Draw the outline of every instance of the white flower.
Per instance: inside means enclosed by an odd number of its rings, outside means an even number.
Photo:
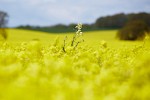
[[[74,28],[78,28],[76,29],[81,30],[82,28],[82,24],[80,23]]]

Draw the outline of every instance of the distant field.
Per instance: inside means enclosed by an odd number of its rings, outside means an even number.
[[[16,41],[20,42],[25,41],[29,41],[34,39],[38,39],[42,41],[51,41],[51,39],[53,39],[58,36],[61,38],[65,37],[67,34],[67,36],[71,36],[75,33],[58,34],[41,32],[28,30],[14,29],[8,29],[8,38],[9,36],[8,40],[11,41]],[[84,35],[85,40],[87,39],[89,41],[95,41],[93,42],[97,41],[102,40],[114,41],[115,39],[115,35],[117,31],[116,30],[114,31],[109,30],[107,31],[97,31],[85,32]]]
[[[14,29],[9,29],[7,30],[8,36],[8,41],[11,42],[15,42],[13,43],[18,42],[26,42],[37,39],[43,42],[49,42],[53,41],[53,39],[57,36],[53,34],[49,34],[42,32],[32,31],[28,30]]]
[[[27,30],[15,29],[9,29],[7,30],[8,34],[8,40],[6,41],[13,43],[28,42],[34,40],[40,40],[42,43],[47,44],[52,44],[57,37],[59,37],[60,41],[63,41],[64,37],[67,36],[71,39],[74,33],[59,34],[49,33],[34,31]],[[87,44],[95,47],[95,46],[99,45],[100,42],[104,40],[105,41],[107,42],[108,46],[113,47],[121,47],[127,45],[125,46],[129,46],[133,47],[131,46],[138,44],[136,43],[141,43],[141,41],[136,42],[126,41],[120,41],[116,39],[116,36],[117,30],[104,30],[102,31],[96,31],[84,32],[84,33],[83,37],[85,41],[84,44]]]

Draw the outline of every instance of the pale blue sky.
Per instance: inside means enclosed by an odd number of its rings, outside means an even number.
[[[84,23],[91,23],[95,22],[95,20],[101,16],[111,15],[114,14],[124,12],[124,13],[128,13],[135,12],[135,13],[140,12],[146,12],[150,13],[150,0],[0,0],[0,10],[4,11],[8,13],[10,17],[9,20],[9,26],[28,25],[26,24],[34,25],[38,25],[42,26],[53,25],[60,23],[64,24],[77,23],[79,22]]]

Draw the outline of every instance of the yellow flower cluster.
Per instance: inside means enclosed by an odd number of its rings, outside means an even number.
[[[63,52],[61,47],[55,41],[54,45],[48,46],[43,45],[38,41],[30,41],[32,42],[15,45],[5,43],[1,43],[0,52],[0,100],[149,100],[150,98],[150,61],[150,48],[145,46],[136,46],[132,48],[125,47],[118,49],[108,48],[106,41],[102,41],[97,49],[91,48],[84,45],[80,46],[74,50],[70,47],[66,47],[66,53]]]

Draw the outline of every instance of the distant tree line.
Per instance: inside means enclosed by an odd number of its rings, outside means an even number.
[[[119,29],[123,27],[129,22],[137,20],[141,20],[149,26],[150,26],[150,14],[148,13],[143,12],[141,13],[136,13],[126,14],[122,13],[109,16],[101,17],[96,20],[95,23],[89,24],[83,24],[83,31],[101,30],[110,29]],[[32,26],[28,25],[24,26],[19,26],[16,28],[23,29],[38,30],[38,31],[53,32],[59,33],[66,32],[72,32],[76,30],[74,28],[76,24],[74,23],[73,23],[69,25],[57,24],[59,25],[49,26],[44,27],[36,26]]]
[[[124,26],[125,24],[129,19],[128,17],[130,16],[123,13],[119,13],[121,14],[112,15],[112,16],[101,17],[96,20],[95,25],[96,27],[101,28],[120,28]]]
[[[121,14],[116,14],[112,16],[101,17],[97,19],[95,25],[100,28],[100,27],[115,28],[121,28],[125,26],[126,24],[127,23],[132,21],[139,20],[143,21],[148,25],[150,26],[150,15],[149,13],[141,12],[143,13],[138,13],[134,14],[134,13],[129,14],[119,13]]]
[[[24,29],[33,30],[47,32],[59,33],[74,32],[76,31],[75,26],[78,24],[73,23],[68,25],[60,24],[59,24],[51,26],[39,27],[41,26],[33,26],[29,25],[21,26],[15,27],[19,29]],[[98,29],[99,28],[97,28],[92,25],[88,24],[84,24],[83,27],[83,31],[90,31]]]

